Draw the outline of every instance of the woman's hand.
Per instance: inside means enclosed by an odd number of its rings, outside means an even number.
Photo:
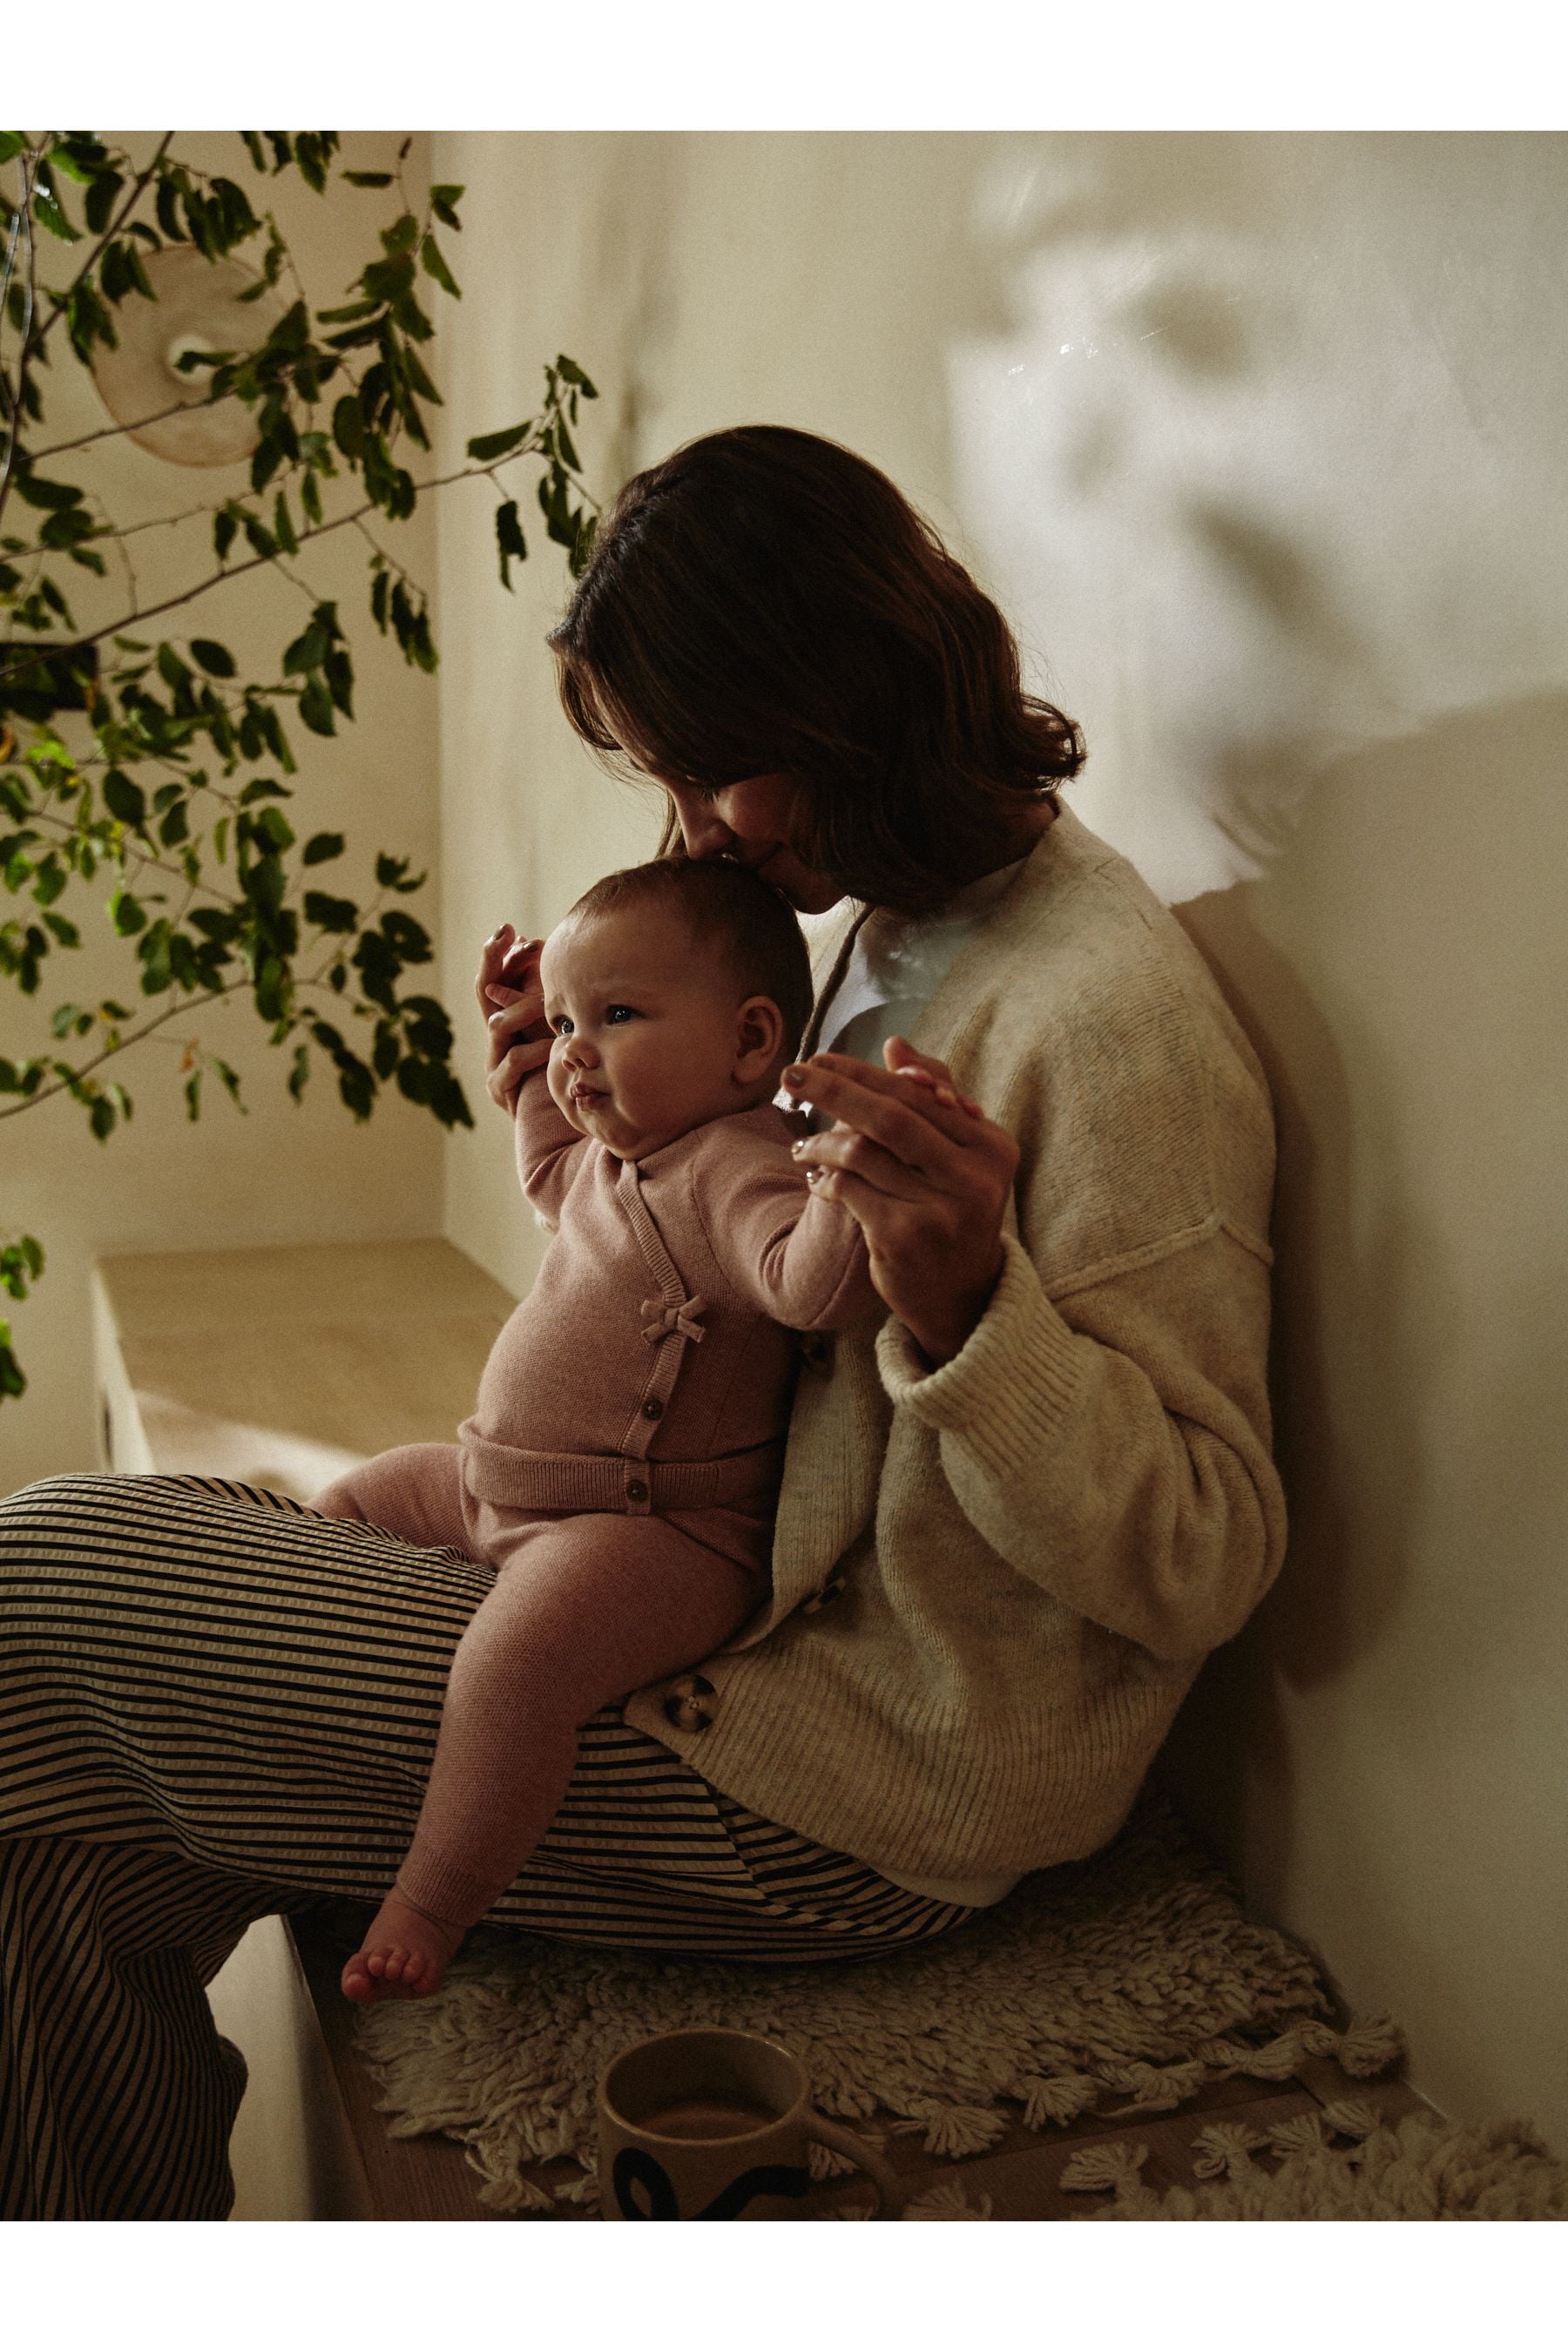
[[[488,1025],[487,1088],[492,1100],[510,1115],[514,1114],[517,1096],[525,1076],[549,1061],[550,1034],[543,1016],[543,999],[538,978],[542,940],[517,939],[510,924],[503,924],[486,940],[476,982],[476,997]]]
[[[884,1071],[841,1055],[825,1054],[784,1071],[784,1087],[838,1122],[795,1147],[815,1192],[847,1207],[863,1227],[874,1285],[935,1367],[959,1353],[989,1304],[1004,1263],[1002,1221],[1020,1156],[1016,1140],[958,1091],[946,1066],[895,1036],[884,1046]]]

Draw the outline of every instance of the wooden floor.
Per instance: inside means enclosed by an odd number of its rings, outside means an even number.
[[[1351,2095],[1371,2106],[1382,2120],[1394,2120],[1427,2105],[1408,2085],[1396,2080],[1368,2081],[1349,2077],[1331,2060],[1312,2060],[1285,2084],[1235,2082],[1212,2086],[1170,2115],[1135,2116],[1117,2126],[1099,2116],[1033,2132],[1016,2121],[989,2152],[953,2162],[927,2156],[917,2135],[887,2134],[881,2149],[912,2199],[949,2183],[973,2204],[989,2196],[994,2221],[1079,2220],[1106,2201],[1103,2195],[1063,2194],[1057,2184],[1068,2159],[1081,2149],[1125,2143],[1148,2148],[1142,2180],[1154,2190],[1194,2185],[1192,2151],[1195,2133],[1210,2123],[1232,2118],[1265,2130]],[[363,2177],[364,2210],[354,2218],[405,2221],[580,2220],[595,2217],[566,2203],[552,2216],[500,2214],[478,2201],[478,2180],[458,2143],[437,2135],[394,2140],[373,2103],[374,2089],[355,2053],[353,2011],[338,1990],[338,1975],[353,1942],[318,1913],[297,1926],[295,1943],[318,2016],[352,2144]],[[826,2220],[868,2202],[867,2184],[858,2177],[845,2176],[813,2189],[805,2218]],[[527,2177],[547,2190],[581,2175],[575,2162],[531,2167]],[[872,2130],[893,2122],[873,2117]]]

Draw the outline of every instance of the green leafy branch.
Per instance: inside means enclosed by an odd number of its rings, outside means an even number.
[[[0,1056],[0,1121],[66,1095],[103,1143],[135,1108],[116,1073],[120,1055],[147,1041],[176,1049],[188,1118],[200,1117],[205,1079],[246,1108],[235,1068],[204,1045],[196,1024],[223,1000],[248,1001],[270,1044],[289,1049],[288,1092],[299,1101],[320,1056],[351,1115],[363,1121],[389,1085],[450,1128],[473,1122],[452,1064],[453,1027],[442,1003],[406,979],[434,956],[429,935],[404,902],[426,885],[405,856],[375,855],[374,892],[323,887],[321,869],[350,856],[346,838],[301,821],[293,730],[331,739],[354,719],[354,659],[338,607],[300,575],[316,540],[353,526],[365,541],[369,617],[421,673],[437,667],[427,594],[371,524],[405,521],[424,495],[479,473],[496,484],[495,541],[502,584],[528,551],[508,470],[529,460],[547,537],[581,573],[600,509],[584,484],[574,431],[595,384],[564,353],[544,369],[544,397],[534,417],[468,439],[466,467],[417,479],[409,452],[430,450],[429,411],[442,400],[427,362],[435,330],[421,294],[461,298],[442,239],[460,231],[460,186],[437,184],[415,203],[397,172],[339,171],[336,132],[238,133],[254,171],[268,181],[289,170],[336,203],[340,187],[392,192],[396,209],[338,305],[315,310],[272,213],[232,178],[195,171],[162,138],[142,165],[88,132],[0,135],[0,876],[17,909],[0,924],[0,976],[35,997],[58,958],[82,948],[81,900],[93,898],[128,960],[126,996],[54,1004],[47,1048]],[[59,463],[157,420],[146,417],[48,442],[43,389],[57,327],[79,366],[118,342],[128,301],[157,299],[151,258],[180,246],[213,263],[252,255],[243,301],[292,298],[250,350],[188,352],[178,364],[192,379],[191,405],[242,403],[254,423],[248,490],[162,520],[205,528],[213,552],[185,584],[152,604],[142,602],[128,544],[149,522],[119,527],[86,482],[63,478]],[[247,675],[216,634],[160,634],[149,625],[267,566],[307,605],[266,673]],[[0,1279],[19,1297],[44,1263],[32,1236],[0,1254]],[[25,1386],[5,1331],[0,1348],[0,1401]],[[41,256],[64,247],[74,265],[58,286]],[[107,552],[125,581],[111,597]]]
[[[45,1253],[34,1236],[23,1234],[17,1242],[0,1245],[0,1285],[16,1301],[26,1300],[29,1283],[44,1271]],[[11,1328],[8,1320],[0,1316],[0,1399],[20,1397],[27,1383],[11,1347]]]

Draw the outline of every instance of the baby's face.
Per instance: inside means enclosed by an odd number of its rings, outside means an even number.
[[[721,953],[700,946],[678,915],[646,906],[596,918],[568,919],[545,942],[540,964],[546,1014],[553,1034],[547,1076],[552,1097],[570,1124],[624,1160],[639,1160],[701,1124],[766,1100],[772,1090],[768,1069],[755,1070],[754,1037],[749,1060],[746,1005]]]

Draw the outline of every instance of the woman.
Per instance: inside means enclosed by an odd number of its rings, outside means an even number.
[[[883,476],[834,444],[775,427],[707,436],[627,485],[552,642],[567,714],[585,740],[664,787],[674,850],[744,861],[826,924],[814,1045],[790,1082],[815,1112],[803,1159],[862,1223],[886,1315],[805,1360],[794,1412],[767,1612],[731,1651],[593,1718],[568,1800],[491,1921],[623,1946],[768,1958],[858,1958],[948,1930],[1031,1870],[1091,1853],[1115,1832],[1205,1652],[1236,1633],[1278,1569],[1284,1536],[1265,1391],[1272,1125],[1260,1071],[1186,938],[1126,866],[1056,801],[1083,756],[1071,723],[1023,691],[1003,618]],[[201,1989],[251,1918],[332,1894],[374,1896],[408,1839],[430,1763],[447,1662],[489,1572],[215,1480],[49,1480],[1,1505],[0,1964],[6,1969],[0,2212],[17,2217],[219,2218],[228,2208],[226,2142],[244,2070],[215,2033]],[[506,1105],[530,1055],[522,998],[490,1018],[489,1090]],[[489,1014],[505,947],[488,943],[477,986]]]

